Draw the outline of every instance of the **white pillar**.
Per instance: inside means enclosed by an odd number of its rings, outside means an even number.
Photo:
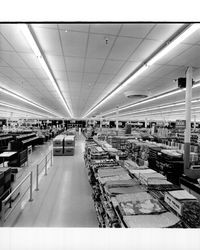
[[[196,115],[194,115],[194,131],[196,128]]]
[[[118,121],[119,111],[119,107],[117,105],[116,114],[116,131],[118,131],[119,126],[118,125],[119,119]]]
[[[102,123],[103,119],[101,115],[100,120],[100,130],[102,133]]]
[[[190,67],[187,69],[186,78],[186,87],[185,106],[186,112],[185,114],[186,124],[184,146],[184,168],[185,174],[187,171],[190,167],[190,146],[191,128],[191,108],[192,90],[192,67]]]
[[[191,108],[192,90],[192,67],[190,67],[187,69],[186,78],[186,98],[185,102],[186,114],[185,113],[186,121],[185,140],[185,143],[190,143],[191,131]]]
[[[145,119],[145,128],[147,128],[147,121],[148,121],[146,116]]]

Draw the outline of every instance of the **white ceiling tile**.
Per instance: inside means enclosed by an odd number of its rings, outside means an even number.
[[[69,57],[65,57],[66,68],[67,70],[68,71],[83,72],[84,63],[84,59],[83,58]]]
[[[22,67],[27,68],[27,66],[23,61],[18,54],[14,52],[10,52],[0,51],[0,58],[6,62],[8,64],[13,67]]]
[[[102,72],[102,73],[115,74],[118,72],[124,63],[124,61],[108,60],[107,59],[103,67]]]
[[[85,55],[86,50],[87,40],[88,35],[84,33],[72,32],[62,32],[61,34],[62,44],[65,57],[66,56],[73,56],[84,57]]]
[[[198,64],[197,64],[196,66],[195,61],[198,63],[198,59],[197,61],[196,61],[200,56],[200,46],[194,46],[192,47],[181,54],[170,61],[169,63],[173,65],[186,66],[187,68],[189,64],[190,66],[194,67],[198,67]]]
[[[62,70],[57,71],[59,70],[54,70],[53,73],[57,81],[58,80],[62,80],[67,81],[68,80],[67,76],[66,71],[60,71]]]
[[[111,81],[114,76],[113,74],[100,74],[100,75],[96,83],[97,84],[107,84]]]
[[[0,32],[6,39],[14,48],[17,52],[32,52],[32,50],[29,45],[25,38],[24,37],[21,30],[20,29],[20,24],[0,24]]]
[[[82,80],[82,73],[76,72],[68,72],[69,81],[72,82],[81,82]]]
[[[15,67],[15,71],[20,74],[23,78],[36,78],[36,75],[32,72],[34,71],[29,70],[31,69],[19,68]]]
[[[0,58],[0,66],[8,66],[8,64]]]
[[[123,60],[127,60],[129,56],[133,53],[141,41],[141,39],[132,38],[124,37],[118,37],[113,47],[109,56],[109,59]]]
[[[121,25],[122,24],[91,24],[90,32],[94,33],[98,33],[108,35],[117,35],[120,29]]]
[[[8,78],[12,78],[11,79],[20,77],[20,75],[15,71],[11,68],[9,67],[0,67],[0,73],[8,77]]]
[[[50,29],[38,28],[34,28],[34,31],[38,41],[44,53],[52,55],[61,56],[62,56],[62,51],[59,37],[59,33],[58,30]]]
[[[182,42],[185,44],[200,44],[200,30],[199,29],[197,30],[191,35]]]
[[[48,76],[47,75],[41,67],[41,69],[37,68],[39,69],[32,69],[36,75],[39,79],[48,79]]]
[[[170,61],[174,58],[175,58],[184,52],[191,48],[191,45],[181,44],[180,45],[171,51],[166,55],[164,57],[157,61],[158,64],[166,64],[177,65],[175,64]]]
[[[154,24],[137,24],[131,23],[133,24],[129,23],[131,24],[123,24],[122,28],[120,32],[119,36],[129,36],[137,38],[144,38],[148,33],[154,26]]]
[[[57,29],[57,24],[55,23],[46,23],[40,24],[41,23],[36,23],[31,25],[35,28],[42,28],[53,29]]]
[[[14,49],[12,47],[4,37],[0,34],[0,51],[14,51]]]
[[[149,39],[153,39],[161,41],[166,41],[168,39],[184,25],[182,24],[157,24],[149,34],[148,34],[147,38]]]
[[[90,31],[89,30],[89,24],[59,24],[59,29],[63,31],[67,31],[65,30],[69,31],[67,33],[71,31],[86,32]]]
[[[41,65],[38,59],[34,53],[18,53],[18,54],[25,62],[30,68],[41,69]]]
[[[119,71],[116,75],[114,79],[115,82],[120,83],[122,81],[137,68],[140,64],[140,62],[137,62],[129,61],[124,64],[124,65]]]
[[[96,81],[98,77],[98,74],[94,73],[85,73],[83,77],[83,83],[85,84],[86,83],[87,84],[92,83]]]
[[[85,65],[85,72],[94,73],[99,73],[101,70],[104,63],[104,60],[102,59],[92,59],[86,58]]]
[[[175,66],[165,65],[164,65],[158,69],[157,70],[153,72],[153,75],[156,77],[162,77],[173,72],[175,70]],[[177,67],[178,69],[178,66]]]
[[[104,35],[100,35],[90,34],[89,38],[87,54],[87,57],[92,58],[99,58],[103,59],[106,58],[109,52],[112,47],[114,41],[114,37],[109,37],[108,45],[107,43],[106,45],[105,37]]]
[[[148,40],[144,40],[133,54],[130,59],[130,60],[137,61],[142,61],[146,59],[161,46],[161,42],[160,41]]]
[[[65,66],[63,57],[61,56],[57,56],[47,55],[46,57],[49,65],[52,71],[54,70],[63,71],[65,70]]]

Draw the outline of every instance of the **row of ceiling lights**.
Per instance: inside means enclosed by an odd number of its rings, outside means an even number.
[[[151,113],[151,111],[157,110],[161,110],[167,108],[170,108],[183,105],[185,104],[185,101],[180,101],[178,102],[170,103],[160,106],[155,106],[148,109],[143,109],[131,112],[126,113],[118,114],[119,117],[130,115],[140,114],[141,113],[143,114],[147,112]],[[195,99],[190,102],[195,103],[196,103],[200,102],[200,99],[198,98],[196,99]],[[116,115],[114,116],[109,116],[109,118],[117,117],[116,116]],[[173,111],[172,109],[171,112]],[[163,111],[159,111],[161,112]]]
[[[131,76],[122,84],[118,87],[110,94],[109,94],[101,101],[91,109],[87,113],[83,118],[85,118],[100,106],[102,105],[109,99],[115,95],[123,88],[129,84],[137,77],[141,74],[149,67],[165,55],[198,29],[200,28],[200,24],[193,24],[188,26],[185,30],[169,43],[141,67]],[[73,117],[72,111],[70,109],[65,99],[62,94],[58,85],[56,82],[54,77],[49,67],[33,34],[31,30],[30,25],[25,24],[21,24],[21,29],[25,37],[39,61],[42,67],[48,76],[52,83],[60,98],[64,104],[66,109],[71,117]],[[59,116],[53,112],[34,102],[23,97],[17,93],[15,93],[0,86],[1,91],[5,93],[21,100],[22,101],[32,105],[44,111],[52,114],[57,117]],[[119,108],[120,111],[126,109],[155,100],[169,96],[175,94],[180,93],[184,89],[176,89],[178,90],[171,91],[148,99],[143,101],[122,107]],[[116,112],[113,110],[103,114],[104,116]],[[194,87],[198,87],[200,84],[196,84]]]
[[[117,86],[114,90],[109,93],[101,100],[97,103],[88,111],[87,111],[83,117],[84,118],[88,117],[90,115],[97,109],[110,99],[118,94],[122,89],[128,85],[139,76],[147,69],[172,50],[178,45],[182,42],[188,37],[200,28],[200,24],[199,23],[197,24],[193,24],[189,25],[179,34],[172,40],[167,42],[166,46],[165,46],[154,55],[129,77],[120,85]],[[153,100],[166,97],[168,95],[175,94],[180,92],[183,91],[179,89],[177,90],[176,90],[172,93],[167,93],[157,97],[153,99],[153,98],[147,100],[142,102],[143,103]],[[130,106],[129,107],[135,106],[137,104]],[[113,113],[114,111],[110,112]],[[125,106],[124,109],[126,109]]]

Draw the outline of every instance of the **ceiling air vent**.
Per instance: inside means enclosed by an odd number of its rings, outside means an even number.
[[[128,91],[124,93],[127,98],[134,99],[141,99],[149,97],[148,96],[147,92],[145,91]]]

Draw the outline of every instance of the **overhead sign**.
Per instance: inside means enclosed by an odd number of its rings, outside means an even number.
[[[176,120],[176,128],[179,129],[185,129],[186,127],[186,120]]]

